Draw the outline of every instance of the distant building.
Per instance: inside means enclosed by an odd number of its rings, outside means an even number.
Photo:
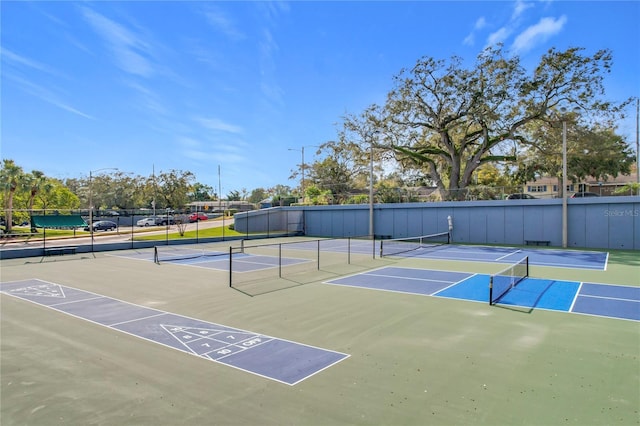
[[[265,199],[259,202],[260,209],[269,208],[273,207],[272,206],[272,200],[270,199]]]
[[[232,201],[220,200],[218,201],[200,201],[188,203],[186,206],[192,212],[200,212],[221,213],[227,210],[235,210],[241,212],[254,210],[255,208],[254,204],[244,201]]]
[[[592,177],[588,177],[577,183],[569,181],[566,193],[571,194],[577,192],[592,192],[602,196],[622,195],[614,192],[624,186],[635,181],[634,176],[624,175],[620,175],[616,177],[609,177],[605,180],[599,180]],[[527,182],[523,187],[523,193],[529,194],[538,198],[555,198],[559,197],[559,188],[561,184],[561,180],[555,177],[543,177],[534,181]]]

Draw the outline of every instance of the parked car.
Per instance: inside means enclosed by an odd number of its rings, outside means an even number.
[[[571,198],[575,198],[592,197],[599,197],[600,195],[596,193],[590,192],[578,192],[571,195]]]
[[[194,222],[205,220],[208,220],[208,216],[202,213],[198,213],[200,212],[196,213],[192,213],[189,217],[189,222],[193,223]]]
[[[117,229],[117,225],[115,222],[109,221],[95,221],[97,222],[93,222],[93,231],[103,230],[108,231],[114,230]],[[83,229],[86,231],[90,231],[90,228],[91,227],[87,226]]]
[[[137,221],[136,224],[136,225],[141,227],[144,226],[144,227],[153,226],[157,225],[157,219],[152,217],[148,217]]]
[[[166,224],[171,225],[175,224],[175,219],[172,217],[168,217],[164,216],[166,217],[158,217],[156,220],[156,224],[161,226],[168,225]]]
[[[537,198],[531,195],[523,193],[515,193],[508,196],[507,195],[507,199],[537,199]]]

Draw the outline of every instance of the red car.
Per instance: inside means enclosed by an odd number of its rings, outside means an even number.
[[[208,220],[208,216],[202,213],[192,213],[189,217],[189,222],[191,222],[191,223],[203,220]]]

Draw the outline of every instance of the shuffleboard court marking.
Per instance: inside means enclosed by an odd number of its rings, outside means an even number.
[[[219,360],[227,357],[235,353],[270,342],[274,338],[266,338],[260,335],[248,332],[231,332],[217,328],[190,327],[186,327],[174,325],[162,325],[160,326],[173,336],[188,350],[197,355],[205,356],[213,360]]]
[[[45,296],[57,298],[65,298],[64,290],[58,285],[53,285],[46,283],[44,284],[28,285],[14,289],[13,292],[16,294],[22,294],[26,296]]]
[[[349,357],[350,355],[313,346],[200,320],[134,304],[94,293],[37,279],[0,283],[0,293],[55,310],[59,312],[189,354],[262,377],[293,386]]]

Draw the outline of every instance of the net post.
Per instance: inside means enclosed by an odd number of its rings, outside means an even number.
[[[244,253],[245,239],[241,239],[240,242],[241,240],[241,253]]]
[[[320,240],[317,240],[317,270],[320,270]]]
[[[159,264],[159,261],[158,250],[157,246],[154,246],[154,263]]]
[[[493,305],[493,276],[490,276],[489,289],[489,304],[492,305]]]
[[[279,278],[282,278],[282,243],[281,243],[277,245],[279,249],[278,251],[279,267]]]
[[[376,243],[375,234],[373,234],[372,236],[371,234],[372,244],[372,254],[374,260],[376,256]],[[382,242],[381,243],[382,245]]]
[[[351,264],[350,260],[351,248],[351,237],[348,237],[348,252],[347,254],[348,264]]]
[[[529,277],[529,256],[526,256],[526,277]]]
[[[233,249],[231,245],[229,248],[229,287],[232,288],[232,263]]]

